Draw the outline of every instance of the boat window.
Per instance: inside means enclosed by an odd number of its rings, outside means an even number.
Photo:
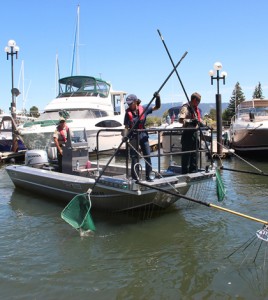
[[[251,112],[252,114],[253,112],[255,116],[268,116],[268,108],[266,107],[256,107],[254,108],[250,108],[240,109],[239,114],[239,116],[246,116]]]
[[[123,125],[119,122],[114,120],[105,120],[103,121],[102,121],[96,124],[95,126],[98,127],[103,127],[110,128],[119,127]]]
[[[80,96],[95,96],[99,95],[101,97],[108,97],[110,89],[110,85],[106,82],[99,79],[99,80],[93,77],[83,77],[79,76],[77,77],[73,77],[61,79],[59,82],[59,94],[57,98],[65,97]]]
[[[110,86],[106,83],[101,81],[96,81],[96,90],[102,98],[103,97],[108,97],[109,93]]]

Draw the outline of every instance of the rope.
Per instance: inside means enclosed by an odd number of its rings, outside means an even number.
[[[232,153],[233,154],[238,158],[256,170],[261,174],[258,175],[261,175],[268,176],[268,174],[267,174],[246,160],[244,159],[233,151],[230,150],[234,150],[229,148],[224,145],[219,143],[220,142],[216,142],[219,144],[223,147],[228,150],[228,152]],[[252,173],[250,172],[238,170],[234,170],[225,168],[222,166],[222,160],[221,162],[221,166],[220,166],[222,169],[235,171],[239,172],[248,173]],[[251,174],[255,174],[257,173],[253,173]]]

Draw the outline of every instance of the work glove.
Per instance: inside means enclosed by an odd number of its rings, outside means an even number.
[[[155,104],[156,108],[160,108],[161,104],[161,101],[160,96],[158,92],[155,92],[153,96],[154,96],[156,100],[155,99]]]

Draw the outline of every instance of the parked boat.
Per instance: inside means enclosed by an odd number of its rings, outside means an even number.
[[[72,198],[79,194],[89,193],[92,205],[92,209],[98,209],[112,211],[123,211],[138,208],[148,207],[157,208],[166,208],[175,202],[180,199],[180,195],[184,195],[189,191],[190,187],[210,183],[214,184],[215,172],[212,165],[208,162],[206,168],[201,167],[202,163],[200,160],[200,166],[198,172],[189,174],[181,174],[181,167],[178,165],[170,165],[166,168],[162,170],[160,160],[168,156],[160,153],[160,148],[156,155],[158,163],[153,169],[152,176],[152,181],[146,181],[142,159],[140,162],[140,169],[139,180],[135,181],[129,176],[130,170],[128,156],[125,156],[125,161],[119,164],[117,163],[102,162],[97,156],[97,161],[88,162],[88,144],[86,140],[86,130],[76,136],[68,139],[67,143],[63,151],[63,173],[57,172],[57,166],[54,161],[49,161],[47,153],[43,150],[27,150],[25,157],[25,165],[11,165],[6,167],[7,172],[16,187],[51,198],[62,200],[69,202]],[[167,191],[173,191],[168,195]]]
[[[45,108],[44,112],[33,122],[26,123],[21,127],[19,127],[19,132],[23,139],[25,144],[28,149],[48,149],[53,141],[53,133],[60,117],[66,118],[68,127],[73,130],[79,127],[84,127],[86,130],[86,134],[88,142],[88,152],[95,152],[97,147],[96,136],[98,130],[103,129],[99,143],[98,151],[104,151],[117,148],[121,141],[121,136],[120,132],[105,132],[104,129],[124,129],[123,122],[125,112],[124,101],[125,92],[121,91],[114,91],[109,83],[101,79],[88,76],[72,76],[59,79],[59,95],[49,103]]]
[[[257,151],[268,151],[268,138],[267,140],[268,132],[268,100],[258,99],[254,99],[250,100],[244,101],[238,105],[236,109],[236,113],[231,120],[230,130],[230,144],[232,148],[239,152],[249,153]]]
[[[181,151],[181,142],[182,128],[183,124],[179,122],[178,117],[181,107],[182,106],[175,106],[177,107],[173,107],[168,110],[168,114],[166,118],[166,123],[162,125],[162,128],[166,129],[162,132],[162,145],[163,151],[164,153],[175,152]],[[208,127],[204,127],[203,129],[202,127],[202,136],[201,141],[211,142],[211,139],[212,135],[211,131]],[[200,145],[204,148],[206,147],[202,145]]]
[[[163,152],[165,153],[181,151],[181,131],[179,130],[178,132],[177,128],[182,128],[182,124],[178,122],[178,116],[181,106],[175,106],[177,107],[173,107],[168,110],[168,114],[166,118],[166,123],[161,126],[166,129],[167,129],[167,131],[163,131],[162,134],[162,144]]]
[[[27,121],[35,119],[24,115],[18,115],[17,114],[16,121],[9,115],[2,114],[4,115],[0,115],[0,152],[8,152],[16,150],[14,151],[26,150],[26,147],[23,142],[21,138],[17,135],[13,135],[13,130],[16,132],[18,126],[26,122]],[[14,143],[16,143],[16,146],[14,146]]]

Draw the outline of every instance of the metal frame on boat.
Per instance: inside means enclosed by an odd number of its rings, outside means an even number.
[[[57,172],[57,165],[54,160],[49,160],[47,153],[43,150],[30,150],[26,152],[25,161],[25,165],[11,165],[6,167],[7,172],[16,187],[43,195],[47,197],[59,200],[69,201],[75,196],[79,194],[89,193],[92,205],[92,209],[98,209],[112,211],[122,211],[149,206],[160,208],[166,208],[171,205],[186,194],[192,185],[201,185],[206,182],[212,181],[215,177],[215,171],[211,162],[204,161],[203,155],[206,151],[201,149],[194,151],[200,158],[197,172],[189,174],[181,174],[181,169],[180,165],[171,163],[163,169],[161,167],[162,159],[174,153],[162,153],[160,147],[156,153],[152,153],[151,156],[156,158],[156,166],[152,166],[155,177],[151,182],[145,181],[144,162],[142,156],[139,164],[140,172],[138,180],[134,180],[130,177],[129,158],[126,154],[123,163],[111,163],[103,162],[99,155],[96,161],[88,162],[88,144],[86,140],[86,131],[81,129],[80,136],[69,137],[63,151],[63,173]],[[162,129],[154,129],[153,131],[158,137],[160,143]],[[165,193],[165,191],[174,191],[175,195],[171,193]],[[126,143],[126,151],[128,148],[128,140]],[[161,187],[161,191],[156,189]],[[78,130],[74,132],[78,134]],[[183,153],[179,152],[178,155]]]

